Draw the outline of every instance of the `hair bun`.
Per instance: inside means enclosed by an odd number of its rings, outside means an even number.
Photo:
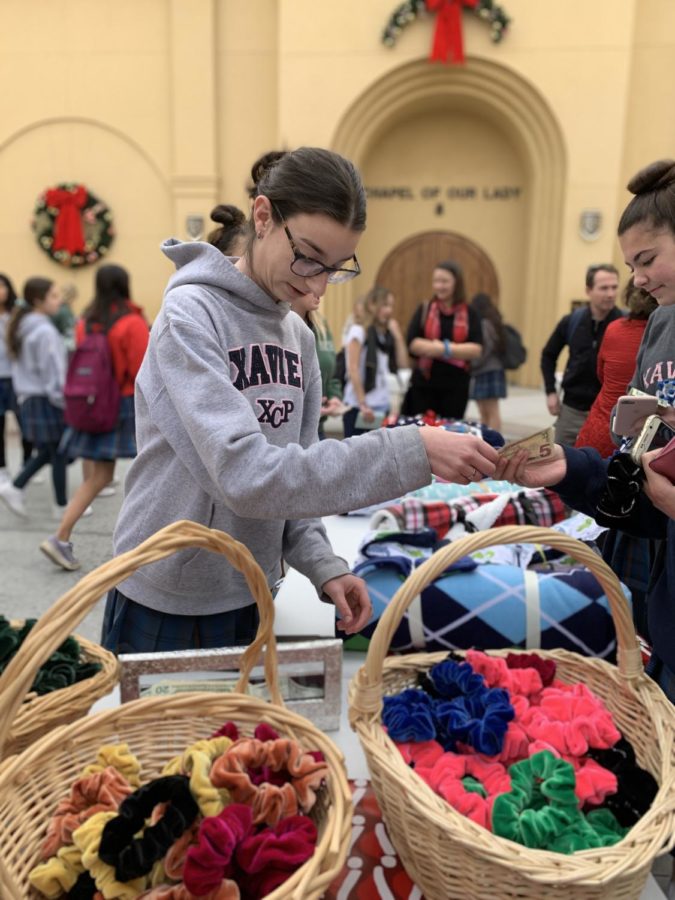
[[[628,190],[635,195],[649,193],[665,189],[675,184],[675,160],[669,159],[663,159],[652,163],[642,169],[631,178],[627,186]]]
[[[243,225],[246,218],[245,214],[236,206],[228,204],[219,204],[210,212],[210,218],[215,222],[228,228]]]
[[[264,154],[255,161],[251,169],[251,181],[252,179],[254,190],[270,169],[274,166],[286,155],[287,151],[271,151]]]

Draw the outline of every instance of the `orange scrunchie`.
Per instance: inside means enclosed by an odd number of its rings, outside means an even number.
[[[236,742],[214,762],[210,777],[214,786],[228,789],[234,802],[252,806],[255,824],[275,825],[280,819],[298,813],[298,806],[305,812],[310,811],[316,800],[316,791],[328,775],[328,767],[325,761],[318,761],[310,754],[301,749],[297,742],[283,738],[267,741],[244,738]],[[287,771],[291,781],[280,786],[267,783],[256,785],[252,782],[247,770],[259,769],[266,766],[275,772]]]
[[[72,844],[72,834],[82,823],[97,812],[117,810],[121,801],[133,790],[126,778],[114,768],[110,766],[101,771],[81,778],[73,783],[69,796],[60,801],[48,825],[47,832],[41,851],[41,859],[47,859],[55,855],[62,846]]]
[[[229,880],[223,880],[221,886],[210,892],[197,898],[182,883],[174,886],[165,885],[156,887],[139,895],[136,900],[240,900],[240,891],[236,882]]]

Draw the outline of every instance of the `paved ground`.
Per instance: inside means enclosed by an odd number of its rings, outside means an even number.
[[[54,530],[55,523],[52,519],[52,492],[48,468],[42,484],[30,483],[27,489],[27,507],[30,517],[26,520],[16,517],[0,503],[0,612],[8,617],[24,618],[30,616],[38,617],[83,575],[109,559],[111,554],[111,535],[121,502],[122,485],[117,486],[117,496],[95,500],[93,515],[80,521],[74,533],[75,552],[84,565],[80,572],[68,573],[53,565],[38,549],[39,543]],[[548,424],[549,420],[542,392],[512,387],[509,399],[503,403],[504,432],[509,437],[523,436]],[[83,636],[98,640],[103,605],[100,601],[78,630]],[[12,432],[9,436],[10,468],[15,473],[20,459],[17,437]],[[80,462],[76,462],[68,469],[69,485],[71,489],[78,484],[81,476]],[[118,473],[122,480],[129,464],[128,460],[118,463]],[[475,415],[475,410],[471,404],[467,415]]]

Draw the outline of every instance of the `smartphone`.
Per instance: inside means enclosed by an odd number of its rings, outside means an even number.
[[[648,416],[656,414],[659,407],[657,398],[649,395],[639,396],[624,395],[618,399],[612,427],[613,432],[618,435],[630,435],[634,433],[638,424]]]
[[[650,468],[669,479],[675,485],[675,436],[649,464]]]
[[[635,463],[639,463],[642,454],[648,451],[665,447],[675,436],[675,431],[657,415],[650,415],[647,419],[640,433],[631,446],[629,452],[632,459]]]

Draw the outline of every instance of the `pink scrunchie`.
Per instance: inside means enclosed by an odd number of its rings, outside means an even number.
[[[399,751],[408,765],[414,763],[415,767],[420,766],[431,768],[434,764],[444,753],[443,747],[435,740],[418,742],[397,742],[396,745]]]
[[[429,786],[459,812],[483,827],[490,829],[492,803],[496,795],[511,791],[511,780],[504,766],[500,763],[475,755],[461,755],[445,752],[430,769],[417,765],[414,770]],[[462,782],[462,777],[471,776],[481,783],[488,796],[484,797],[480,794],[466,789]]]
[[[183,868],[183,880],[187,889],[198,897],[204,896],[235,875],[233,857],[238,844],[253,831],[253,813],[250,807],[240,804],[230,804],[219,815],[203,819],[200,825],[197,844],[188,848]]]
[[[618,791],[618,783],[617,776],[594,760],[589,758],[581,758],[567,754],[560,754],[553,746],[542,740],[530,742],[527,755],[531,756],[546,749],[555,756],[563,759],[572,764],[575,770],[575,793],[579,801],[579,806],[583,808],[586,804],[597,805],[603,803],[606,797]]]
[[[559,756],[582,757],[590,748],[607,749],[617,743],[621,736],[613,721],[611,714],[602,701],[583,684],[579,683],[574,685],[563,685],[547,688],[542,691],[539,704],[528,709],[519,720],[531,741],[541,740],[553,747]]]
[[[81,778],[73,783],[68,796],[60,801],[49,823],[45,839],[41,851],[41,858],[44,860],[56,855],[60,847],[72,844],[72,833],[85,821],[97,812],[116,811],[124,798],[134,791],[126,778],[115,768],[109,766],[98,772]]]
[[[505,659],[498,657],[489,656],[481,651],[470,650],[466,652],[465,657],[476,673],[482,675],[488,687],[495,687],[507,689],[513,694],[519,694],[527,697],[538,694],[543,688],[542,678],[535,668],[509,668]]]

